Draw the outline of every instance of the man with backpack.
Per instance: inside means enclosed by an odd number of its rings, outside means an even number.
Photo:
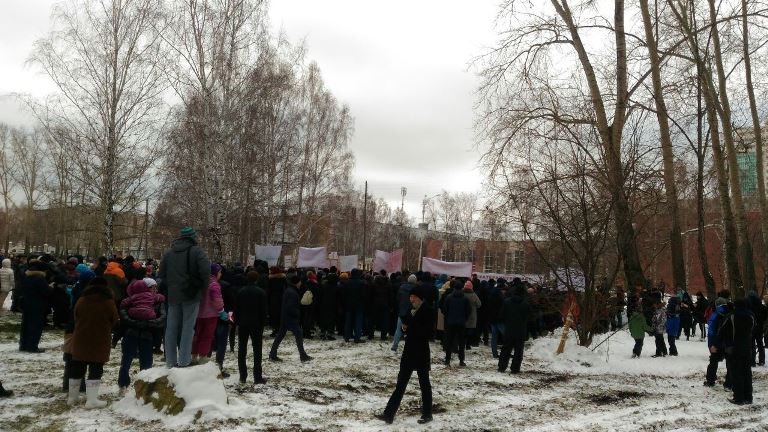
[[[706,374],[705,386],[712,387],[715,385],[717,375],[718,363],[725,359],[725,354],[724,349],[718,335],[718,331],[724,320],[730,316],[731,310],[731,305],[729,304],[730,294],[729,290],[722,290],[715,302],[715,311],[707,317],[708,322],[707,331],[708,347],[710,354],[709,363]],[[726,374],[724,386],[727,388],[731,388],[729,370]]]
[[[168,306],[165,339],[165,349],[166,363],[168,367],[186,367],[190,365],[191,361],[192,340],[202,294],[208,285],[210,274],[210,262],[205,252],[197,244],[197,235],[192,227],[181,228],[180,237],[174,240],[170,249],[166,251],[160,264],[158,278],[167,291],[167,302]]]

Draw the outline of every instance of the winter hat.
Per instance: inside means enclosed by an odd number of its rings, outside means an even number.
[[[78,279],[81,284],[86,284],[92,280],[96,276],[94,272],[87,268],[85,270],[79,271],[79,277]]]
[[[187,227],[183,227],[180,231],[181,237],[194,238],[196,238],[196,233],[195,231],[192,227],[188,226]]]
[[[75,266],[77,266],[79,263],[78,259],[75,257],[70,257],[67,262]]]
[[[316,283],[317,281],[317,277],[315,273],[311,271],[308,271],[306,275],[308,280]]]
[[[125,279],[125,274],[119,263],[115,262],[109,262],[106,269],[104,273],[106,275],[114,275],[120,277],[121,279]]]
[[[410,295],[416,296],[417,297],[423,301],[425,297],[425,295],[424,290],[419,287],[418,287],[411,290]]]
[[[280,268],[276,266],[272,266],[270,269],[270,274],[277,274],[282,273],[281,269]]]
[[[411,274],[407,279],[408,283],[415,284],[417,281],[417,277],[415,274]]]
[[[471,281],[472,280],[468,280],[464,283],[463,288],[466,290],[473,290],[473,285]]]
[[[81,273],[81,274],[86,271],[88,271],[91,269],[85,264],[81,263],[76,266],[75,270],[77,273]]]
[[[129,297],[141,293],[148,292],[149,288],[147,284],[142,280],[135,280],[130,283],[126,290]]]
[[[157,285],[157,283],[154,279],[150,278],[144,278],[143,281],[146,284],[148,288],[152,288],[152,287]]]
[[[47,264],[44,262],[36,259],[29,262],[28,269],[34,271],[38,271],[45,272],[50,269],[49,268]]]
[[[211,263],[210,268],[211,275],[214,276],[218,274],[222,269],[221,265],[220,265],[216,263]]]

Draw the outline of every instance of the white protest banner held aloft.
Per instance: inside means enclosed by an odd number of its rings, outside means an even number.
[[[321,268],[325,268],[329,267],[328,262],[328,255],[325,247],[309,248],[299,247],[297,262],[296,266],[300,268],[312,267]]]
[[[464,277],[471,277],[472,271],[472,262],[446,262],[426,257],[422,257],[422,271],[429,272],[434,275],[445,274],[449,276]]]
[[[373,270],[377,272],[384,269],[387,273],[393,273],[401,271],[402,263],[403,249],[399,249],[392,252],[388,252],[376,250],[374,259]]]
[[[344,272],[348,272],[353,269],[358,267],[358,255],[351,255],[347,256],[339,256],[339,271]]]
[[[269,246],[255,245],[255,253],[256,259],[261,260],[267,262],[269,266],[276,266],[278,263],[282,248],[282,246]]]

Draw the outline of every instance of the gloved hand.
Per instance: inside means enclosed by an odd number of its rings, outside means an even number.
[[[228,314],[225,310],[221,310],[223,311],[220,311],[218,316],[220,320],[227,321],[228,319]]]

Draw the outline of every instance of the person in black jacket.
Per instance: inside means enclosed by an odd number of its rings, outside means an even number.
[[[466,366],[465,361],[465,323],[470,314],[471,305],[468,299],[464,294],[462,281],[457,279],[451,282],[452,292],[444,297],[442,305],[442,311],[444,315],[445,326],[445,356],[444,365],[450,366],[451,355],[457,343],[460,366]]]
[[[417,282],[417,277],[413,274],[408,276],[407,282],[399,286],[397,297],[397,313],[398,317],[397,324],[393,338],[392,351],[396,352],[400,341],[403,335],[402,325],[410,314],[411,307],[410,298],[411,291],[413,290]]]
[[[484,309],[489,318],[491,330],[491,349],[493,358],[498,359],[498,344],[500,337],[503,338],[504,329],[504,325],[501,312],[504,300],[501,289],[506,282],[502,279],[497,282],[489,281],[489,293]]]
[[[755,326],[753,332],[753,336],[751,358],[751,364],[753,367],[757,365],[761,366],[765,366],[765,347],[763,337],[763,331],[768,311],[760,298],[755,291],[751,291],[747,298],[749,306],[755,320]]]
[[[339,301],[339,277],[335,272],[331,272],[326,277],[322,284],[320,289],[317,309],[318,323],[320,327],[320,339],[332,341],[335,340],[334,333],[338,310]]]
[[[42,333],[48,308],[48,304],[47,299],[51,289],[48,284],[47,275],[48,266],[43,262],[36,260],[32,260],[26,273],[22,284],[23,288],[23,298],[21,299],[22,313],[22,319],[19,344],[19,351],[35,353],[41,353],[45,351],[38,346]]]
[[[524,297],[525,291],[523,287],[519,284],[515,286],[510,295],[504,302],[502,310],[502,314],[505,327],[504,336],[504,345],[501,351],[499,359],[498,369],[501,373],[505,371],[509,362],[511,352],[514,350],[514,354],[511,366],[511,373],[519,373],[523,356],[524,343],[528,333],[527,324],[530,313],[530,307]]]
[[[389,279],[386,275],[386,271],[381,270],[380,274],[376,275],[373,280],[373,302],[376,327],[380,330],[380,336],[382,341],[387,340],[387,336],[389,329],[389,317],[391,305],[390,298],[391,300],[390,283]]]
[[[275,337],[270,351],[269,358],[272,361],[283,361],[277,355],[277,350],[288,330],[294,334],[301,361],[306,362],[313,359],[305,352],[303,344],[303,335],[300,320],[301,315],[300,310],[300,302],[299,289],[301,285],[301,278],[295,273],[291,273],[288,277],[288,285],[283,295],[283,300],[280,318],[280,327]]]
[[[358,269],[352,269],[350,278],[343,286],[343,300],[345,312],[345,324],[344,339],[347,343],[353,335],[353,323],[354,325],[354,343],[362,342],[361,338],[364,318],[364,295],[365,285],[362,279],[362,272]]]
[[[753,330],[755,326],[755,321],[746,299],[739,299],[734,302],[734,313],[725,320],[719,328],[718,335],[725,350],[726,364],[730,375],[733,393],[733,399],[728,400],[736,405],[751,404],[753,399],[752,394],[751,349]]]
[[[393,422],[395,414],[399,407],[411,376],[415,370],[418,376],[422,402],[422,415],[417,423],[422,424],[432,421],[432,390],[429,376],[430,366],[430,353],[429,342],[433,335],[433,320],[434,314],[429,305],[425,300],[427,296],[422,287],[411,290],[410,299],[414,309],[409,313],[403,326],[407,336],[400,365],[400,369],[395,390],[391,396],[383,413],[375,416],[389,424]]]
[[[234,324],[239,328],[238,339],[238,364],[240,383],[245,384],[247,377],[247,370],[246,359],[248,342],[250,338],[254,356],[254,367],[253,372],[254,384],[262,384],[267,383],[262,374],[262,341],[263,331],[267,318],[267,300],[266,293],[257,284],[259,276],[257,272],[251,271],[246,275],[247,285],[239,291],[234,305],[233,316]]]
[[[269,323],[272,330],[270,337],[274,337],[280,327],[281,310],[283,302],[283,294],[286,288],[287,283],[286,276],[278,267],[271,267],[268,278],[267,293],[269,305],[268,311],[269,313]]]

